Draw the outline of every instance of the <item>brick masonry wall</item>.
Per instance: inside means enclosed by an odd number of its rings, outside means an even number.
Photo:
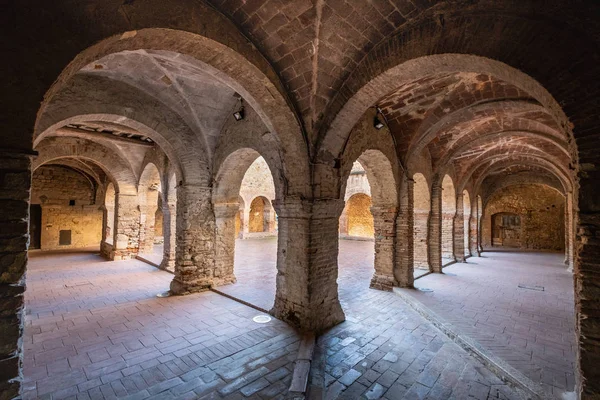
[[[42,166],[34,172],[32,180],[32,204],[41,204],[42,210],[41,233],[41,250],[47,250],[80,248],[99,245],[102,238],[102,226],[103,214],[98,205],[94,204],[95,191],[90,181],[79,173],[67,168],[55,166]],[[71,230],[71,245],[59,245],[60,230]],[[75,205],[69,206],[69,200],[75,200]]]
[[[485,207],[482,223],[482,243],[485,248],[491,246],[492,225],[490,220],[494,214],[501,212],[507,212],[516,214],[520,216],[521,226],[520,242],[522,248],[532,249],[565,250],[565,229],[564,216],[565,198],[555,190],[543,185],[517,185],[503,188],[490,197]]]

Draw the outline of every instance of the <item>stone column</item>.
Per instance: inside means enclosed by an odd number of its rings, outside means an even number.
[[[400,209],[396,219],[396,236],[395,241],[396,251],[395,270],[394,268],[395,286],[412,288],[414,283],[414,180],[408,179],[404,188],[401,192],[400,203]]]
[[[454,258],[459,262],[465,262],[465,258],[464,237],[465,234],[464,229],[464,206],[463,199],[464,195],[460,192],[456,197],[456,213],[454,217],[453,226],[453,244]]]
[[[215,234],[215,219],[211,202],[211,188],[202,186],[180,185],[177,189],[177,220],[175,277],[171,283],[171,291],[176,294],[185,294],[207,290],[211,287],[214,278]]]
[[[277,317],[303,330],[320,332],[343,321],[345,317],[339,302],[337,282],[338,270],[337,262],[338,250],[338,220],[345,201],[336,199],[318,200],[303,200],[296,198],[288,198],[283,200],[277,199],[273,202],[279,218],[277,265],[277,288],[274,306],[271,312]]]
[[[236,215],[239,211],[239,203],[222,203],[214,205],[214,209],[216,229],[215,256],[215,269],[213,285],[217,286],[237,282],[234,273],[235,236],[235,219]]]
[[[442,235],[442,187],[438,185],[434,184],[431,190],[431,209],[430,213],[428,237],[429,255],[429,260],[431,271],[441,273],[442,271],[442,249],[441,245]]]
[[[5,399],[18,398],[21,381],[21,369],[22,349],[21,338],[23,331],[23,295],[25,288],[24,276],[27,263],[27,252],[29,240],[29,209],[31,178],[31,154],[8,150],[0,151],[0,372],[0,391]]]
[[[161,263],[160,268],[174,273],[175,268],[176,252],[176,204],[163,202],[163,237],[164,235],[163,259]]]
[[[113,250],[109,258],[112,260],[124,260],[134,258],[138,254],[139,248],[139,227],[140,217],[138,207],[138,197],[134,194],[125,194],[117,193],[115,204],[115,223],[113,243]]]
[[[396,239],[396,222],[398,211],[396,205],[380,205],[378,206],[372,206],[370,210],[374,220],[374,246],[375,252],[374,265],[375,271],[370,284],[371,288],[382,290],[391,291],[393,286],[397,286],[394,274],[394,261],[395,257],[394,252],[394,246]]]
[[[150,254],[154,252],[155,226],[155,217],[158,204],[158,188],[154,186],[146,187],[140,189],[142,191],[139,203],[140,208],[139,249],[139,253]]]
[[[249,232],[250,212],[250,205],[246,204],[243,211],[242,229],[241,232],[242,239],[245,239],[249,237]]]

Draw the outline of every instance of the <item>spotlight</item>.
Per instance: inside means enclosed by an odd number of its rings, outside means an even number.
[[[233,115],[236,121],[240,121],[244,119],[245,113],[244,111],[243,100],[241,96],[237,95],[237,93],[236,92],[236,96],[239,96],[240,106],[241,107],[237,110],[239,111],[234,112]]]
[[[239,110],[233,113],[233,115],[236,121],[240,121],[244,119],[244,108],[242,105]]]
[[[387,125],[387,120],[380,107],[376,105],[374,107],[376,111],[373,122],[373,125],[378,131]],[[379,116],[380,114],[383,119],[383,122],[380,118],[379,120]]]
[[[373,126],[378,130],[382,129],[385,125],[384,124],[377,116],[375,116],[373,122]]]

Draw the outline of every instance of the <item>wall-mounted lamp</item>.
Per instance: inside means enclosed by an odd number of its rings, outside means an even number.
[[[238,111],[234,112],[233,115],[236,121],[240,121],[244,119],[245,115],[244,107],[243,104],[243,100],[241,96],[239,97],[240,105],[240,109],[239,107]]]
[[[376,114],[373,121],[373,126],[378,130],[379,130],[386,126],[387,122],[387,121],[381,109],[377,106],[373,107],[376,109]],[[380,119],[378,115],[382,115],[383,121]]]

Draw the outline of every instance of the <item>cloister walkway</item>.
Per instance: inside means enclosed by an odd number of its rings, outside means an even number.
[[[172,275],[136,260],[107,263],[92,252],[78,253],[36,253],[31,257],[26,295],[27,315],[25,330],[24,398],[58,399],[129,398],[281,398],[288,386],[298,346],[298,335],[287,325],[275,319],[266,324],[258,324],[251,319],[260,312],[212,292],[179,297],[157,298],[156,294],[166,290]],[[492,372],[412,309],[397,294],[368,289],[372,266],[372,242],[341,241],[339,288],[346,321],[323,334],[318,341],[311,389],[328,399],[365,397],[369,399],[430,398],[519,399],[519,393],[496,377]],[[462,284],[476,287],[502,263],[511,263],[510,273],[519,275],[518,264],[513,254],[490,254],[483,258],[471,258],[468,264],[458,264],[444,269],[456,275],[429,275],[417,281],[417,285],[433,288],[434,292],[414,294],[432,309],[451,302],[453,307],[438,312],[458,324],[460,305],[482,300],[469,291],[459,289]],[[551,318],[540,319],[534,308],[544,305],[546,311],[568,302],[570,293],[560,295],[566,275],[555,264],[556,256],[548,254],[528,254],[549,277],[521,283],[544,285],[548,299],[542,302],[533,295],[514,296],[509,290],[519,277],[505,278],[506,287],[496,278],[497,295],[527,303],[538,330]],[[226,288],[250,289],[250,273],[255,267],[255,292],[268,293],[265,276],[274,271],[275,240],[238,240],[236,270],[239,283]],[[494,297],[490,296],[485,308],[489,318],[494,318]],[[447,292],[443,279],[452,279],[456,287]],[[550,358],[532,357],[533,362],[551,362]],[[563,324],[552,324],[552,332],[561,331]],[[469,314],[465,312],[462,321],[466,327]],[[551,343],[557,338],[539,338]],[[568,306],[562,310],[568,320]],[[503,302],[497,309],[508,308]]]

